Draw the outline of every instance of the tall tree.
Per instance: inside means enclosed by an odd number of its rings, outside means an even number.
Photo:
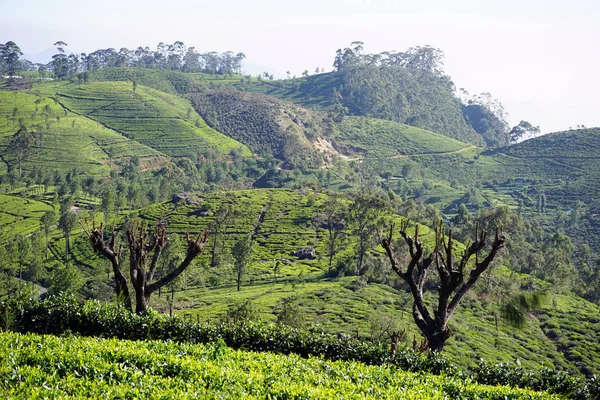
[[[332,261],[342,242],[345,228],[346,228],[346,207],[339,197],[332,195],[326,200],[322,204],[318,212],[317,221],[323,228],[327,230],[327,239],[328,265],[330,271],[332,267]]]
[[[66,77],[69,73],[69,61],[64,49],[68,45],[62,41],[58,41],[53,44],[57,47],[58,53],[53,56],[51,62],[52,68],[57,78],[61,78]]]
[[[18,291],[20,297],[22,292],[23,268],[27,262],[31,255],[31,244],[30,239],[22,235],[19,234],[15,236],[17,255],[17,259],[19,271],[19,282]]]
[[[130,281],[135,293],[136,305],[135,310],[137,314],[146,314],[151,294],[171,282],[190,266],[193,260],[202,253],[208,240],[208,230],[201,232],[195,240],[186,234],[188,244],[185,259],[177,266],[154,283],[154,275],[167,240],[166,235],[166,228],[164,224],[158,224],[153,233],[149,236],[144,223],[134,225],[126,231],[127,242],[129,249],[130,257],[129,261]],[[111,240],[107,242],[104,236],[103,225],[90,231],[86,231],[93,249],[106,257],[111,263],[114,275],[116,296],[125,304],[127,308],[131,310],[131,302],[129,289],[125,278],[121,271],[121,262],[122,246],[117,246],[115,232],[113,231]]]
[[[104,216],[104,220],[105,226],[107,223],[110,216],[115,211],[116,194],[113,188],[109,186],[102,195],[100,208],[103,212]]]
[[[510,141],[513,144],[525,139],[532,138],[540,134],[540,126],[534,126],[527,121],[521,120],[518,125],[515,126],[509,131]]]
[[[364,192],[361,192],[354,195],[351,203],[349,207],[349,218],[353,225],[352,229],[354,234],[358,239],[356,252],[358,257],[357,271],[358,275],[364,275],[366,271],[364,264],[364,258],[370,247],[374,244],[373,235],[381,222],[380,218],[387,205],[384,199],[378,195]]]
[[[36,142],[36,138],[29,131],[27,127],[23,126],[14,134],[11,140],[9,145],[9,149],[13,155],[18,166],[19,174],[20,179],[22,175],[22,162],[33,149]]]
[[[498,252],[505,244],[505,236],[500,230],[496,230],[495,238],[487,255],[482,260],[480,254],[485,248],[487,244],[487,232],[476,229],[474,242],[467,246],[460,257],[456,257],[454,253],[455,249],[451,229],[446,239],[442,223],[435,226],[435,248],[428,256],[424,258],[424,247],[419,238],[419,224],[416,225],[414,238],[407,235],[408,219],[401,224],[400,235],[407,245],[410,257],[410,261],[406,268],[399,266],[393,244],[393,235],[394,225],[390,227],[389,235],[380,242],[386,252],[393,271],[409,285],[413,300],[413,317],[416,324],[427,340],[429,349],[436,351],[442,351],[445,343],[451,334],[448,323],[454,312],[465,295],[475,284],[482,273],[488,269]],[[438,301],[437,308],[430,312],[425,302],[423,293],[431,265],[437,271],[438,289]],[[472,266],[467,276],[467,269]],[[474,263],[470,262],[474,255]]]
[[[45,234],[45,257],[48,261],[48,240],[49,234],[57,223],[56,213],[52,210],[45,213],[40,220],[40,224]]]
[[[62,293],[75,294],[82,286],[84,281],[81,273],[75,266],[69,265],[63,265],[56,268],[52,273],[49,280],[49,293],[54,295],[57,294]]]
[[[219,248],[223,249],[224,245],[222,238],[227,234],[227,228],[239,214],[238,210],[230,203],[223,201],[214,216],[212,227],[213,240],[211,254],[211,267],[215,267],[219,265]]]
[[[0,44],[0,68],[0,72],[5,72],[8,76],[12,77],[16,75],[21,69],[21,65],[20,56],[23,54],[18,46],[12,41],[7,41],[4,45]]]
[[[232,250],[232,255],[234,259],[234,268],[236,276],[237,291],[241,291],[241,283],[245,274],[253,252],[252,241],[251,235],[246,235],[235,243]]]
[[[66,257],[65,261],[68,265],[69,258],[70,248],[70,237],[71,233],[75,226],[77,221],[77,217],[74,211],[66,209],[61,215],[58,222],[58,226],[63,232],[65,236],[66,243],[65,244],[65,253]]]

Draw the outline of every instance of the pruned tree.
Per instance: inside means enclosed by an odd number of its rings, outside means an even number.
[[[419,224],[416,225],[414,238],[407,235],[408,220],[404,220],[400,228],[400,234],[407,245],[410,256],[410,261],[405,269],[398,265],[393,246],[393,237],[394,224],[391,225],[388,236],[380,241],[390,261],[392,270],[409,285],[413,300],[413,317],[416,324],[426,339],[430,350],[437,351],[442,351],[445,343],[451,334],[448,323],[454,312],[465,295],[475,284],[483,272],[487,270],[497,254],[505,245],[505,237],[501,230],[496,230],[495,238],[487,255],[483,259],[480,255],[487,245],[487,231],[480,231],[476,228],[474,241],[468,245],[459,257],[455,256],[452,230],[449,230],[446,238],[442,223],[435,226],[435,249],[425,258],[423,244],[419,239]],[[431,265],[436,270],[439,285],[437,307],[431,313],[425,304],[423,290]],[[470,261],[474,255],[474,264]]]
[[[146,315],[151,294],[171,282],[190,266],[191,262],[203,251],[208,239],[208,230],[200,233],[196,239],[190,238],[189,234],[186,235],[188,245],[186,255],[182,262],[175,268],[154,283],[154,274],[163,250],[167,242],[166,233],[166,228],[164,224],[158,224],[152,234],[148,235],[145,223],[136,224],[126,232],[129,254],[130,281],[134,290],[136,303],[135,313]],[[127,308],[132,309],[131,300],[127,281],[121,271],[122,244],[117,247],[114,229],[110,241],[106,242],[102,223],[99,228],[94,228],[91,232],[86,230],[93,249],[103,255],[110,261],[113,268],[116,296],[122,300]]]

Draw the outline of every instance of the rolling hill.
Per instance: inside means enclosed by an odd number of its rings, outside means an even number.
[[[97,175],[108,176],[114,160],[136,156],[149,165],[162,166],[173,157],[193,157],[203,153],[216,151],[225,157],[234,150],[244,156],[252,155],[247,147],[210,128],[184,99],[140,85],[134,93],[131,83],[119,82],[97,82],[86,84],[76,84],[64,82],[36,84],[34,91],[22,92],[0,91],[0,155],[4,162],[0,168],[6,173],[9,167],[15,167],[14,155],[9,149],[11,139],[21,126],[27,126],[34,134],[36,141],[32,150],[23,161],[23,168],[30,171],[33,165],[47,170],[76,168],[83,172]]]

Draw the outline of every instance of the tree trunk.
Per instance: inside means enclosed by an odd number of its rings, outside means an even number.
[[[334,250],[333,245],[330,245],[329,254],[329,259],[328,266],[330,272],[332,268],[332,262],[334,254]]]
[[[69,236],[68,234],[65,236],[66,240],[65,248],[66,250],[66,264],[68,264],[69,260],[69,249]]]
[[[18,287],[19,291],[19,297],[21,297],[21,293],[22,275],[22,262],[19,262],[19,283]]]
[[[149,305],[149,296],[144,293],[139,295],[138,294],[136,289],[136,314],[141,315],[145,315],[147,312]]]
[[[213,244],[211,254],[211,267],[213,268],[218,266],[217,255],[217,237],[218,235],[216,230],[214,236],[213,240]]]
[[[446,327],[440,327],[436,325],[430,329],[427,329],[426,332],[422,332],[427,341],[427,346],[429,350],[437,352],[441,352],[443,350],[445,343],[450,336],[450,330]]]

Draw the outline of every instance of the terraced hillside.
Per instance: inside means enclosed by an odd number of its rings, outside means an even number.
[[[40,220],[45,212],[54,210],[52,206],[40,201],[26,198],[22,198],[0,194],[0,231],[15,233],[26,235],[39,231],[40,227]]]
[[[10,148],[12,137],[19,129],[20,124],[27,126],[36,138],[31,150],[26,155],[22,162],[24,170],[30,170],[34,167],[46,169],[70,169],[74,167],[91,174],[108,176],[109,172],[110,158],[114,159],[136,155],[146,159],[162,157],[160,152],[130,139],[87,118],[68,111],[58,103],[45,96],[21,92],[12,92],[0,91],[0,155],[4,161],[0,166],[0,170],[5,174],[10,166],[16,168],[15,154]]]
[[[438,154],[458,152],[471,147],[471,145],[436,133],[406,125],[384,120],[362,117],[346,117],[340,123],[336,125],[334,139],[337,147],[345,154],[357,153],[376,158],[390,158],[418,154]]]
[[[95,82],[87,84],[58,84],[41,86],[40,89],[49,95],[55,94],[58,102],[70,111],[97,121],[129,138],[170,156],[179,157],[206,152],[210,149],[215,149],[226,155],[233,150],[240,150],[242,154],[247,156],[251,154],[246,147],[209,127],[204,122],[200,116],[195,113],[188,101],[182,98],[142,86],[137,87],[133,91],[133,84],[125,82]]]

